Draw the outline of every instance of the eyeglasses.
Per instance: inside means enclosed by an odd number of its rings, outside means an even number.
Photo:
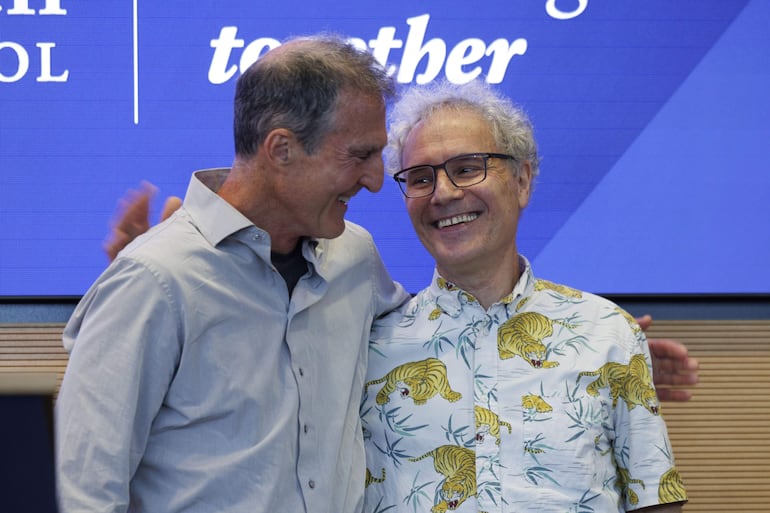
[[[497,153],[474,153],[472,154],[464,154],[453,157],[441,164],[435,165],[424,164],[407,168],[396,173],[393,177],[398,184],[403,194],[409,198],[417,198],[429,196],[435,191],[438,170],[443,169],[452,184],[458,188],[466,188],[482,182],[487,178],[487,165],[488,159],[493,158],[511,160],[516,160],[514,156]]]

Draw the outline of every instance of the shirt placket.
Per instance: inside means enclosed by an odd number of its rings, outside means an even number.
[[[493,420],[499,414],[498,401],[498,385],[499,361],[496,336],[497,326],[495,319],[488,312],[479,326],[475,347],[474,392],[474,402],[477,428],[476,445],[476,469],[478,510],[487,512],[502,511],[500,487],[499,436],[495,428],[496,424]]]
[[[298,445],[297,475],[307,511],[313,511],[312,506],[328,493],[324,486],[318,447],[322,441],[318,438],[322,432],[316,427],[323,424],[323,411],[318,409],[317,388],[318,378],[312,370],[325,364],[311,360],[310,354],[306,349],[313,344],[312,336],[305,330],[293,329],[295,318],[304,315],[306,310],[321,297],[315,292],[322,288],[322,279],[314,273],[305,283],[299,283],[295,289],[292,302],[289,308],[287,325],[286,342],[290,352],[291,364],[295,379],[299,398],[299,406],[297,414]]]

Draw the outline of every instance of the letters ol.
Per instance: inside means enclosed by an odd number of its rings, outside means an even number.
[[[4,74],[2,69],[0,69],[0,83],[9,83],[21,80],[26,74],[29,69],[29,55],[26,49],[21,45],[17,43],[9,41],[0,41],[0,52],[5,51],[15,52],[18,64],[15,71],[8,75]],[[52,75],[51,68],[51,50],[55,47],[55,43],[49,42],[39,42],[34,45],[40,49],[40,74],[36,77],[36,81],[41,82],[66,82],[69,74],[69,69],[58,75]]]
[[[9,83],[19,81],[27,74],[30,64],[29,54],[24,46],[12,41],[0,41],[0,52],[15,52],[17,68],[9,74],[5,74],[4,70],[0,68],[0,83]],[[45,0],[45,6],[37,11],[29,7],[29,0],[14,0],[11,7],[5,9],[4,15],[11,16],[54,15],[62,16],[67,14],[66,9],[61,8],[61,0]],[[39,48],[40,60],[40,73],[36,79],[39,82],[66,82],[69,74],[68,69],[58,75],[52,75],[51,68],[51,51],[56,45],[51,42],[39,42],[34,45]],[[0,15],[4,9],[0,4]]]

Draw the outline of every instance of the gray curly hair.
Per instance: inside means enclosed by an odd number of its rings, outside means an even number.
[[[469,109],[477,113],[488,122],[499,151],[509,154],[516,158],[515,165],[517,173],[522,162],[529,161],[532,169],[532,182],[539,173],[539,158],[532,125],[526,113],[506,97],[498,93],[482,81],[477,80],[463,85],[457,85],[444,81],[436,82],[426,86],[414,86],[407,89],[394,104],[390,113],[388,145],[384,151],[386,171],[391,176],[403,168],[401,159],[405,140],[415,125],[440,110],[448,109],[461,110]]]

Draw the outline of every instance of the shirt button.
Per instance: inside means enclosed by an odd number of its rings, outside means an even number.
[[[304,431],[304,433],[307,433],[308,431],[308,426],[306,423],[303,427]]]
[[[298,370],[298,371],[300,375],[300,376],[304,376],[304,372],[303,368],[300,367]]]
[[[308,483],[308,486],[312,489],[316,488],[315,487],[315,482],[314,480],[310,480]]]

